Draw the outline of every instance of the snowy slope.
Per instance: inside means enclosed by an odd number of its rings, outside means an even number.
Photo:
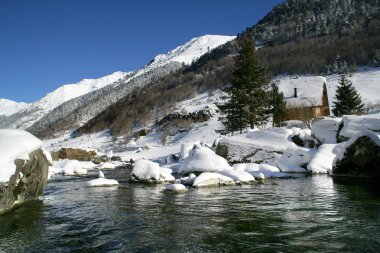
[[[30,127],[56,108],[62,104],[71,100],[96,91],[120,80],[122,80],[121,84],[128,85],[136,79],[137,77],[151,73],[155,70],[173,63],[180,63],[189,64],[194,60],[211,50],[235,38],[234,36],[205,35],[198,38],[194,38],[189,42],[165,54],[157,56],[153,62],[136,71],[126,73],[122,72],[116,72],[110,75],[97,79],[85,79],[75,84],[64,85],[56,90],[48,94],[43,98],[27,106],[27,107],[0,123],[0,128],[20,128],[25,129]],[[46,117],[43,121],[47,122]],[[104,105],[104,109],[108,105]],[[84,121],[88,120],[87,117]],[[76,102],[75,104],[80,104]]]
[[[29,104],[22,102],[16,102],[11,100],[5,99],[0,99],[0,116],[8,116],[13,114],[27,107],[28,107]]]
[[[161,54],[155,57],[153,61],[149,65],[150,67],[154,67],[158,65],[163,65],[170,61],[173,61],[186,64],[190,64],[204,54],[213,49],[234,39],[236,37],[234,36],[209,35],[205,35],[200,37],[194,38],[185,44],[171,51],[166,54]]]
[[[333,104],[336,90],[340,76],[335,74],[324,77],[322,76],[279,76],[274,79],[279,88],[279,90],[283,92],[286,100],[289,104],[320,105],[322,102],[323,84],[325,81],[329,100],[330,109],[333,108]],[[380,108],[380,68],[360,68],[358,71],[346,77],[352,81],[353,85],[361,96],[362,100],[366,107],[375,107]],[[294,88],[297,88],[297,98],[294,98]]]
[[[352,74],[346,77],[351,81],[353,85],[361,96],[362,100],[366,107],[376,107],[380,110],[380,68],[360,68],[357,72]],[[326,77],[327,81],[327,85],[328,93],[330,104],[331,109],[333,104],[332,104],[335,93],[340,77],[339,75],[332,75]]]

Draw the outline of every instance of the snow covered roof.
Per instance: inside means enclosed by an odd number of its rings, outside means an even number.
[[[285,77],[277,79],[276,82],[280,91],[283,92],[288,107],[313,106],[322,106],[323,85],[326,81],[325,77],[319,76],[302,76],[300,77]],[[297,97],[295,97],[295,89],[297,89]]]

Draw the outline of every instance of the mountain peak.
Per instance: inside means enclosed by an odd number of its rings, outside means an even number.
[[[169,62],[176,62],[183,63],[188,65],[190,64],[204,54],[221,45],[226,43],[231,40],[235,39],[235,36],[211,35],[205,35],[193,38],[188,42],[181,46],[179,46],[173,50],[172,50],[165,54],[161,54],[157,55],[149,65],[151,67],[161,66],[166,64]]]

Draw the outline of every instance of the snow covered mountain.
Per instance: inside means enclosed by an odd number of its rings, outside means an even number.
[[[0,124],[0,128],[18,128],[27,129],[33,132],[40,132],[47,128],[51,128],[55,123],[58,130],[62,125],[62,130],[68,130],[79,126],[93,117],[108,106],[130,93],[134,88],[143,86],[179,68],[184,64],[189,64],[193,61],[209,51],[235,38],[235,36],[205,35],[191,40],[182,46],[180,46],[166,54],[157,56],[151,63],[136,71],[126,73],[124,72],[116,72],[110,75],[97,79],[85,79],[75,84],[65,85],[50,93],[40,100],[28,105],[23,109],[14,114],[4,118]]]
[[[5,99],[0,99],[0,116],[8,116],[13,114],[27,107],[28,107],[29,104],[28,103],[20,102],[16,102],[11,100]]]

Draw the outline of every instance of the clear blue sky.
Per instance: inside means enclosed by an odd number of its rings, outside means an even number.
[[[263,17],[277,4],[284,0],[138,0],[134,1],[120,0],[0,0],[0,97],[17,101],[34,102],[63,84],[75,83],[84,78],[98,78],[119,71],[129,71],[138,69],[150,61],[155,55],[169,51],[195,37],[207,34],[234,35],[257,23]]]

